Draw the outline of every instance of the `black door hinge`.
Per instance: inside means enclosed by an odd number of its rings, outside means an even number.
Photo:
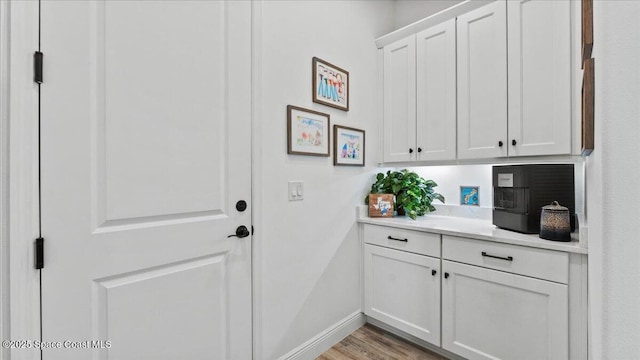
[[[37,50],[34,54],[34,82],[40,84],[43,82],[43,53]]]
[[[35,268],[38,269],[42,269],[44,266],[44,238],[40,237],[35,240],[34,246],[35,244]]]

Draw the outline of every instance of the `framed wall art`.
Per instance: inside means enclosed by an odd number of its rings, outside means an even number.
[[[314,56],[312,63],[313,72],[312,76],[313,80],[312,82],[313,102],[319,103],[325,105],[346,111],[349,111],[349,72]]]
[[[460,186],[460,205],[470,205],[479,206],[479,187],[475,186]]]
[[[330,151],[329,147],[330,139],[330,115],[323,113],[290,105],[287,105],[287,136],[288,154],[319,156],[330,157]]]
[[[334,165],[359,166],[365,166],[365,132],[366,131],[339,125],[334,125]]]

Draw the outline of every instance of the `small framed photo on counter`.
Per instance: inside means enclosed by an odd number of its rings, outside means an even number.
[[[394,213],[394,194],[369,194],[369,217],[393,217]]]

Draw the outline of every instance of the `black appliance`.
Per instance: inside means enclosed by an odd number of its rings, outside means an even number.
[[[493,187],[494,193],[493,224],[501,228],[529,234],[540,233],[540,219],[542,207],[550,204],[555,201],[568,208],[570,215],[571,231],[575,231],[575,197],[574,164],[527,164],[517,165],[493,166]]]

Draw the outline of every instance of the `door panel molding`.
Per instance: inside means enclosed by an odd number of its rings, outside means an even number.
[[[95,206],[96,227],[109,226],[131,219],[146,219],[140,222],[157,221],[156,217],[180,214],[179,218],[184,218],[186,214],[208,212],[212,215],[227,213],[228,178],[221,176],[228,167],[226,156],[211,156],[224,153],[228,139],[229,62],[225,54],[229,48],[226,40],[228,7],[226,2],[194,2],[188,6],[202,8],[185,14],[179,3],[145,3],[144,9],[133,2],[91,2],[89,26],[92,30],[90,57],[92,78],[91,89],[92,124],[93,198]],[[200,18],[189,22],[179,16],[191,16],[203,17],[213,13],[219,16],[207,17],[207,26],[214,30],[208,35],[207,46],[202,46],[199,54],[193,54],[193,44],[182,39],[188,33],[201,38]],[[179,69],[185,66],[201,68],[200,78],[182,77],[179,71],[164,71],[160,69]],[[164,45],[175,51],[160,53],[156,50]],[[156,28],[162,29],[163,37],[152,36]],[[226,119],[221,125],[208,120],[212,118]],[[146,24],[135,32],[129,32],[139,23]],[[155,157],[163,159],[161,163],[145,161]],[[180,27],[180,32],[165,31],[173,26]],[[183,124],[188,124],[192,130],[184,132]],[[175,132],[167,132],[166,127],[174,126]],[[190,102],[190,107],[176,106]],[[202,154],[200,158],[192,158],[195,153]],[[163,14],[172,19],[169,24]],[[173,187],[175,183],[188,186]],[[201,101],[206,96],[207,104]],[[132,67],[139,71],[128,71]]]
[[[206,211],[187,213],[163,215],[127,219],[109,220],[102,222],[99,226],[94,226],[94,230],[92,234],[96,234],[147,228],[161,226],[181,224],[186,224],[196,222],[203,222],[223,219],[229,217],[220,210],[213,210],[211,211]]]
[[[228,273],[224,270],[229,260],[229,250],[217,254],[164,265],[94,280],[93,285],[93,339],[107,339],[122,347],[138,349],[138,355],[127,353],[126,357],[139,358],[175,358],[184,356],[191,358],[213,357],[222,359],[227,358],[230,350],[226,335],[229,331],[230,320],[226,313],[229,308],[229,284]],[[184,320],[185,315],[189,320],[190,325],[206,324],[209,331],[198,335],[201,339],[184,336],[185,331],[180,331],[178,318]],[[175,342],[193,345],[180,349],[180,354],[170,354],[162,346],[149,346],[151,343]],[[162,339],[154,338],[154,328],[179,325],[170,338]],[[98,349],[94,350],[98,358],[119,357],[117,346],[108,351]],[[209,285],[208,297],[202,298],[198,292],[201,283],[193,279],[205,279]],[[135,301],[148,291],[156,294],[157,301],[151,303]],[[168,314],[161,319],[153,317],[157,313]],[[224,288],[223,292],[215,293],[218,288]],[[140,328],[140,324],[145,324],[145,328]],[[214,314],[208,311],[215,308]],[[182,306],[176,307],[176,302]]]

